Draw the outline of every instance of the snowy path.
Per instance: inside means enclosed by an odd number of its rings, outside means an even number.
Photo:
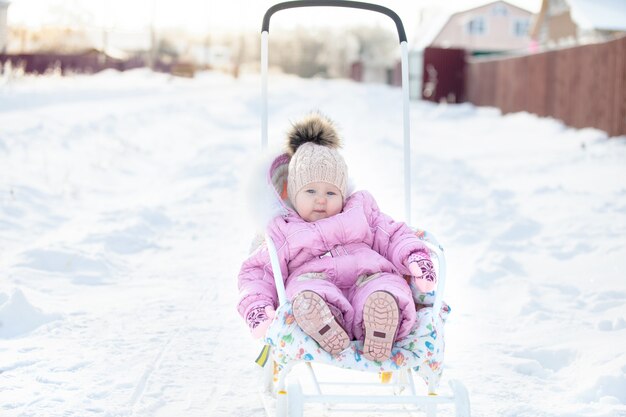
[[[216,74],[202,74],[194,80],[171,79],[137,70],[126,74],[108,72],[92,77],[23,79],[0,88],[0,416],[259,416],[263,410],[255,395],[256,349],[235,310],[237,272],[252,235],[241,190],[251,164],[258,154],[259,126],[258,79],[231,80]],[[521,113],[502,117],[494,109],[412,103],[414,223],[433,232],[446,247],[450,274],[446,299],[454,308],[447,329],[446,377],[461,379],[469,387],[475,416],[626,416],[626,138],[607,140],[600,131],[566,129],[557,122]],[[270,136],[276,144],[289,123],[311,109],[319,109],[336,119],[346,140],[345,155],[357,184],[372,191],[385,212],[401,218],[401,123],[399,91],[382,86],[282,77],[271,82]]]

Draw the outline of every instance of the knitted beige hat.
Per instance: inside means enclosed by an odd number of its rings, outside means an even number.
[[[336,186],[340,191],[343,199],[345,200],[347,191],[347,166],[343,158],[336,149],[340,147],[340,141],[332,121],[319,114],[311,114],[293,125],[287,136],[288,141],[287,151],[291,156],[288,171],[287,188],[289,199],[293,203],[298,192],[307,185],[314,182],[325,182]]]

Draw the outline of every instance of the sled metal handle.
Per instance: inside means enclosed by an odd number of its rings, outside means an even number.
[[[303,0],[299,1],[290,1],[279,3],[269,8],[264,15],[261,32],[269,32],[270,20],[273,14],[279,11],[293,8],[314,7],[326,6],[327,7],[338,7],[359,9],[377,12],[385,15],[391,18],[395,23],[398,33],[400,43],[407,41],[405,30],[400,17],[392,10],[382,6],[374,4],[356,1],[338,0]]]
[[[278,11],[291,8],[315,6],[348,7],[376,11],[387,15],[393,19],[396,23],[400,40],[401,56],[401,68],[403,115],[404,165],[403,163],[404,179],[405,214],[404,219],[407,224],[412,224],[411,213],[411,190],[410,123],[409,79],[408,56],[408,44],[402,23],[398,15],[393,11],[382,6],[362,2],[341,0],[302,0],[279,3],[269,8],[264,16],[261,37],[261,148],[266,149],[268,142],[268,77],[269,55],[269,22],[272,15]]]

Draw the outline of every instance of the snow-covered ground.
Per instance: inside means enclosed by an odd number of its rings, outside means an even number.
[[[259,78],[250,76],[237,80],[209,72],[192,79],[178,79],[141,70],[126,73],[106,72],[93,76],[21,78],[0,86],[0,416],[258,416],[264,413],[256,392],[258,346],[235,311],[236,275],[253,234],[242,191],[250,166],[258,156],[260,136]],[[573,130],[556,121],[522,113],[502,116],[496,109],[412,102],[413,224],[433,232],[447,249],[449,275],[445,299],[453,308],[447,326],[446,378],[460,379],[469,387],[474,416],[626,417],[626,137],[609,139],[600,130]],[[290,121],[315,108],[335,119],[345,139],[345,154],[357,186],[371,190],[383,210],[400,219],[402,215],[402,127],[400,90],[336,80],[305,80],[277,75],[270,80],[270,141],[279,146]]]

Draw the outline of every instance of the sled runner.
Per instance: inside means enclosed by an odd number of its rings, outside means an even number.
[[[425,413],[429,417],[436,416],[439,406],[453,406],[456,417],[470,417],[470,408],[467,390],[460,381],[449,380],[449,393],[439,393],[444,350],[443,327],[450,308],[442,301],[446,270],[443,249],[432,235],[426,231],[414,229],[416,234],[428,248],[436,266],[438,281],[436,291],[422,294],[416,287],[411,286],[417,310],[417,322],[410,334],[394,344],[391,357],[382,361],[372,361],[363,357],[363,341],[352,341],[347,349],[333,356],[324,350],[298,326],[294,318],[291,304],[286,297],[283,277],[274,243],[267,233],[263,242],[269,254],[279,302],[275,317],[266,334],[265,345],[256,362],[263,367],[262,396],[267,415],[298,417],[303,415],[306,406],[315,404],[326,407],[329,412],[337,411],[362,412]],[[262,112],[262,147],[266,148],[268,140],[268,40],[270,19],[275,12],[291,8],[325,6],[364,9],[384,14],[394,20],[398,32],[401,49],[404,132],[404,172],[405,222],[411,224],[410,171],[408,57],[407,40],[401,20],[396,13],[382,6],[359,2],[336,0],[311,1],[310,0],[279,3],[268,9],[263,20],[261,42]],[[290,156],[282,155],[274,160],[268,178],[276,198],[285,198],[284,193]],[[357,371],[369,373],[356,381],[336,381],[324,382],[320,380],[318,368],[326,366],[346,369],[351,376]],[[293,368],[299,368],[308,374],[310,390],[304,390]],[[378,381],[362,382],[369,375],[378,375]],[[415,383],[418,375],[426,384]]]

